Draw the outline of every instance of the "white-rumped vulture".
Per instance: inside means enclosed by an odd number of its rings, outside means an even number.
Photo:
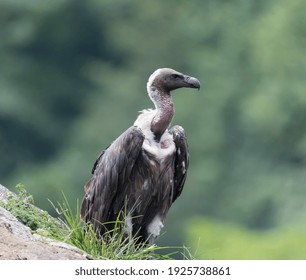
[[[185,75],[169,68],[162,68],[155,71],[149,78],[147,85],[148,95],[155,105],[155,109],[143,110],[133,125],[117,138],[108,148],[101,152],[92,169],[92,177],[85,186],[85,194],[81,207],[81,219],[92,224],[95,231],[101,236],[107,231],[113,230],[115,220],[123,219],[125,235],[132,235],[140,242],[153,243],[160,232],[169,209],[173,202],[180,196],[185,182],[189,160],[188,148],[184,129],[180,126],[169,127],[174,114],[174,107],[170,92],[179,88],[200,88],[200,83],[196,78]]]

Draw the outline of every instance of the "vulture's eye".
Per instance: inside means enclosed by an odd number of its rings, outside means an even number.
[[[180,76],[176,74],[172,74],[172,76],[174,79],[178,79],[179,77]]]

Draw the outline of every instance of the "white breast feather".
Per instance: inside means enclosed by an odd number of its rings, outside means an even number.
[[[159,159],[164,159],[165,157],[174,153],[176,148],[173,140],[173,136],[166,130],[162,136],[160,141],[158,144],[154,139],[154,135],[150,128],[152,120],[156,113],[156,110],[148,109],[147,110],[143,110],[134,123],[134,125],[140,128],[144,134],[145,135],[145,139],[143,143],[143,149],[155,156]],[[167,147],[161,147],[161,143],[167,143]]]

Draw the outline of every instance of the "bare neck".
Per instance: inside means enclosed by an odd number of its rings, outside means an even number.
[[[154,90],[150,89],[149,95],[154,104],[156,108],[156,113],[152,120],[151,125],[151,131],[154,133],[156,142],[159,142],[161,138],[164,133],[168,128],[170,124],[174,114],[174,107],[173,102],[171,96],[169,92],[164,92],[160,90],[155,88]]]

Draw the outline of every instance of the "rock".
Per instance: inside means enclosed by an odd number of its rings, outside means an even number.
[[[0,201],[6,203],[7,203],[7,196],[10,195],[14,196],[17,200],[18,196],[14,193],[12,192],[2,185],[0,183]]]
[[[21,259],[34,260],[62,260],[66,259],[73,260],[81,260],[88,259],[87,255],[79,249],[66,243],[47,238],[37,234],[33,234],[30,228],[18,221],[12,214],[2,207],[0,207],[0,259],[11,260]],[[7,194],[15,195],[3,186],[0,184],[0,202],[7,203]]]

